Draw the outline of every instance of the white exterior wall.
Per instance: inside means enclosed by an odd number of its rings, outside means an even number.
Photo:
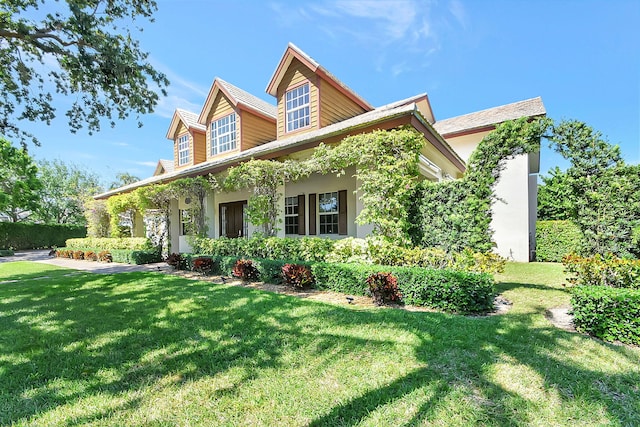
[[[491,228],[494,232],[493,239],[496,244],[495,251],[501,256],[514,261],[526,262],[530,261],[530,255],[532,236],[529,231],[532,225],[531,211],[535,212],[535,200],[531,204],[531,197],[536,195],[535,189],[532,196],[531,180],[529,174],[529,160],[527,155],[522,155],[507,162],[507,168],[503,170],[495,188],[495,193],[498,199],[494,203],[492,207],[492,215]],[[533,224],[535,228],[535,218]]]

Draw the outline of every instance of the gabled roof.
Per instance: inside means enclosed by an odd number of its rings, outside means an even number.
[[[357,132],[369,128],[384,124],[399,118],[417,118],[426,128],[431,127],[419,111],[416,103],[411,102],[400,105],[389,104],[351,118],[327,126],[316,130],[300,134],[295,134],[288,137],[266,143],[221,159],[215,159],[177,170],[161,175],[155,176],[94,196],[97,199],[102,199],[143,186],[160,182],[166,182],[184,177],[200,175],[220,170],[240,162],[269,155],[309,144],[324,141],[330,138]],[[431,130],[442,149],[455,159],[454,164],[458,164],[464,170],[464,162],[442,138]]]
[[[455,134],[468,133],[489,129],[500,123],[510,120],[517,119],[523,117],[533,117],[542,116],[547,113],[540,97],[529,99],[484,110],[435,122],[434,127],[442,136],[450,136]]]
[[[206,127],[198,123],[198,114],[191,112],[179,108],[175,110],[175,111],[166,136],[167,139],[173,139],[176,131],[181,121],[190,131],[195,131],[206,132]]]
[[[159,159],[158,163],[154,172],[153,176],[161,175],[166,173],[170,173],[174,171],[174,161],[165,159]]]
[[[218,94],[221,90],[224,94],[234,106],[250,110],[259,115],[271,120],[275,121],[277,116],[277,107],[239,88],[217,77],[216,77],[208,95],[202,110],[197,120],[202,125],[206,124],[208,114]]]
[[[294,57],[301,62],[313,72],[325,79],[337,89],[365,110],[369,111],[375,109],[370,104],[338,79],[316,61],[292,43],[289,43],[265,91],[273,96],[277,96],[277,89]]]

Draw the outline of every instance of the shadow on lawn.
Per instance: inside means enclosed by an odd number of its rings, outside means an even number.
[[[327,367],[339,358],[349,357],[349,348],[388,344],[345,335],[335,336],[316,329],[296,310],[312,304],[325,322],[356,328],[391,328],[409,332],[419,340],[412,350],[421,366],[383,386],[368,391],[337,406],[312,421],[311,425],[353,425],[363,421],[383,405],[391,405],[415,391],[428,389],[428,398],[422,399],[406,426],[426,423],[449,408],[451,399],[462,399],[475,409],[470,423],[508,425],[529,423],[528,412],[522,409],[533,404],[523,395],[498,384],[487,369],[505,358],[527,366],[540,376],[545,390],[557,392],[563,402],[578,400],[603,408],[608,417],[626,425],[637,421],[639,374],[611,375],[586,369],[583,364],[554,357],[558,346],[585,344],[590,338],[574,336],[554,328],[535,326],[531,314],[472,318],[435,313],[414,313],[398,310],[357,311],[239,287],[224,286],[150,273],[129,273],[110,276],[85,275],[53,278],[44,284],[38,280],[0,287],[0,408],[0,425],[23,421],[90,395],[128,396],[124,402],[69,420],[68,426],[90,422],[142,404],[133,391],[167,378],[177,383],[216,375],[237,368],[243,374],[230,385],[220,389],[210,399],[234,392],[246,382],[259,376],[262,369],[283,367],[282,351],[316,345]],[[632,363],[640,362],[639,354],[624,347],[606,346],[608,350],[627,358]],[[590,415],[576,411],[577,422],[590,422]]]

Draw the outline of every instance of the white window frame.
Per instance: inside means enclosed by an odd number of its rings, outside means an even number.
[[[189,140],[189,134],[179,136],[177,139],[178,149],[178,162],[179,166],[181,166],[189,163],[190,159]]]
[[[285,197],[285,234],[294,235],[299,235],[299,199],[297,195],[292,197]],[[293,230],[295,226],[295,232]]]
[[[237,145],[237,118],[235,112],[222,117],[211,122],[210,130],[211,150],[211,155],[213,156],[236,149]]]
[[[179,209],[180,231],[180,235],[185,236],[189,234],[193,227],[193,219],[191,211],[187,209]]]
[[[318,196],[319,228],[319,234],[339,234],[339,192],[335,191],[335,192],[319,193]],[[335,198],[335,209],[327,210],[323,210],[323,199],[327,197],[327,194],[329,198]]]
[[[290,132],[310,126],[311,122],[310,95],[310,85],[308,82],[290,90],[285,93],[285,101],[286,132]]]

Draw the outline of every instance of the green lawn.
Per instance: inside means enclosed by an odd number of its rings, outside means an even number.
[[[0,425],[250,425],[254,426],[321,425],[413,426],[418,425],[640,425],[640,349],[616,346],[554,328],[544,317],[544,309],[568,304],[568,295],[562,287],[562,266],[550,264],[508,264],[506,273],[498,277],[500,292],[515,304],[509,314],[487,317],[468,317],[436,313],[333,305],[245,288],[207,283],[153,273],[129,273],[107,276],[84,273],[66,276],[71,271],[35,263],[0,263],[0,370]]]

